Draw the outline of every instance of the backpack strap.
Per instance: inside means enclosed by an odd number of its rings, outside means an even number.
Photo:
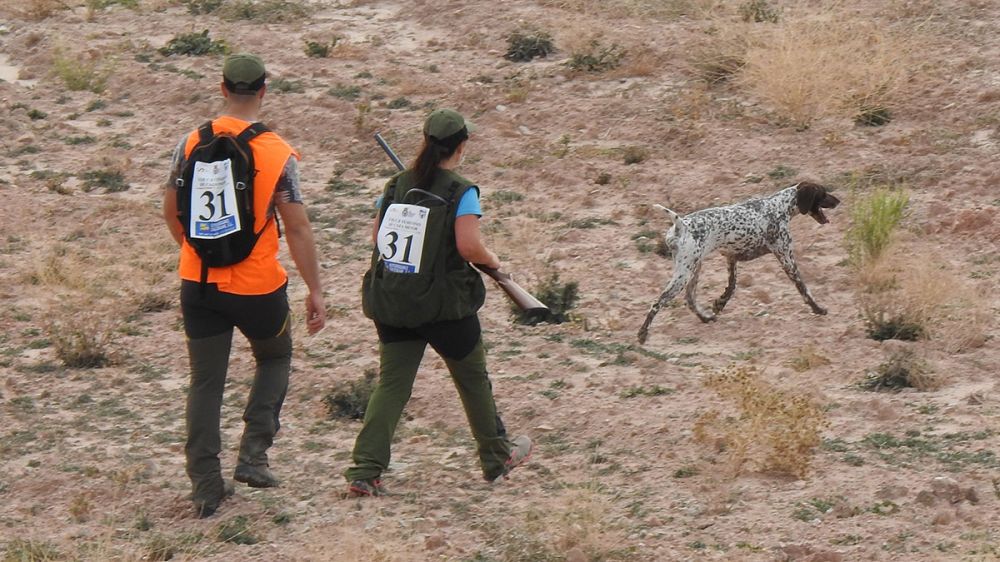
[[[202,125],[198,128],[199,138],[199,144],[207,144],[214,138],[213,121],[207,121]]]
[[[236,137],[238,141],[249,143],[252,139],[261,134],[266,132],[270,132],[270,130],[264,123],[258,122],[254,122],[248,126]]]

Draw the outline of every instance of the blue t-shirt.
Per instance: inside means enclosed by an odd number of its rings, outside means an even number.
[[[482,216],[482,212],[479,198],[478,187],[474,186],[467,190],[459,202],[456,213],[456,218],[466,215],[471,215]]]
[[[482,216],[482,212],[479,198],[478,187],[472,186],[463,196],[460,200],[456,212],[456,218],[466,215],[471,215]],[[374,204],[377,209],[381,207],[383,197],[379,196]]]

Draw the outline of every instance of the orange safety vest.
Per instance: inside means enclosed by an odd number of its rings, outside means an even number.
[[[298,153],[274,132],[265,132],[250,140],[256,173],[254,180],[254,231],[259,233],[263,229],[250,255],[244,260],[234,265],[208,269],[207,283],[216,283],[221,292],[243,295],[259,295],[271,293],[286,283],[288,274],[278,261],[278,228],[275,220],[268,220],[277,184],[289,156],[300,158]],[[180,279],[201,282],[201,260],[185,238],[182,243],[179,265]],[[236,136],[251,123],[231,116],[223,116],[213,121],[213,129],[216,134],[227,133]],[[189,156],[197,145],[199,137],[196,129],[189,135],[185,148],[185,157]]]

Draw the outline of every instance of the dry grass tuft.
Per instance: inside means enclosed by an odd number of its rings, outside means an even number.
[[[595,16],[619,18],[635,17],[640,18],[672,18],[688,15],[698,15],[709,9],[716,3],[710,0],[539,0],[542,6],[557,8],[575,13]]]
[[[800,128],[808,127],[814,120],[829,116],[857,118],[861,113],[890,108],[898,91],[905,83],[910,74],[917,41],[913,35],[896,34],[874,22],[844,19],[843,14],[831,12],[807,19],[786,19],[781,23],[767,27],[768,35],[753,42],[745,57],[746,63],[740,77],[741,85],[773,109],[779,120]]]
[[[788,365],[797,372],[804,372],[819,367],[831,364],[831,360],[827,357],[819,352],[816,346],[810,344],[798,350],[793,357],[789,360]]]
[[[66,366],[72,368],[97,368],[115,364],[118,359],[114,346],[117,335],[116,322],[120,320],[119,314],[106,310],[96,310],[91,303],[82,300],[65,304],[42,325],[51,343],[57,358]]]
[[[53,16],[59,12],[70,9],[68,5],[60,0],[28,0],[21,2],[11,2],[11,6],[5,8],[11,9],[15,15],[34,21],[40,21]]]
[[[873,262],[859,272],[860,290],[858,299],[869,335],[874,339],[933,340],[945,351],[956,353],[979,347],[985,343],[990,314],[982,305],[987,299],[969,281],[942,267],[946,261],[935,255],[922,254],[902,256],[902,252],[890,250],[884,258]]]
[[[708,377],[705,384],[722,398],[737,405],[736,415],[726,416],[715,410],[710,411],[700,417],[694,428],[695,439],[701,442],[713,443],[720,449],[728,452],[734,476],[749,470],[791,475],[802,479],[808,471],[814,450],[820,443],[820,432],[828,423],[821,407],[809,398],[779,389],[761,379],[759,372],[753,366],[731,366]]]
[[[904,388],[913,388],[923,391],[928,391],[940,388],[941,384],[941,379],[930,371],[929,365],[910,348],[896,349],[888,354],[886,361],[880,365],[863,380],[859,386],[864,389],[873,391],[888,390],[898,390]]]

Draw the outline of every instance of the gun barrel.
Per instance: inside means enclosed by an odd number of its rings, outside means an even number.
[[[405,166],[381,135],[379,132],[374,135],[376,141],[386,153],[399,170],[404,170]]]

